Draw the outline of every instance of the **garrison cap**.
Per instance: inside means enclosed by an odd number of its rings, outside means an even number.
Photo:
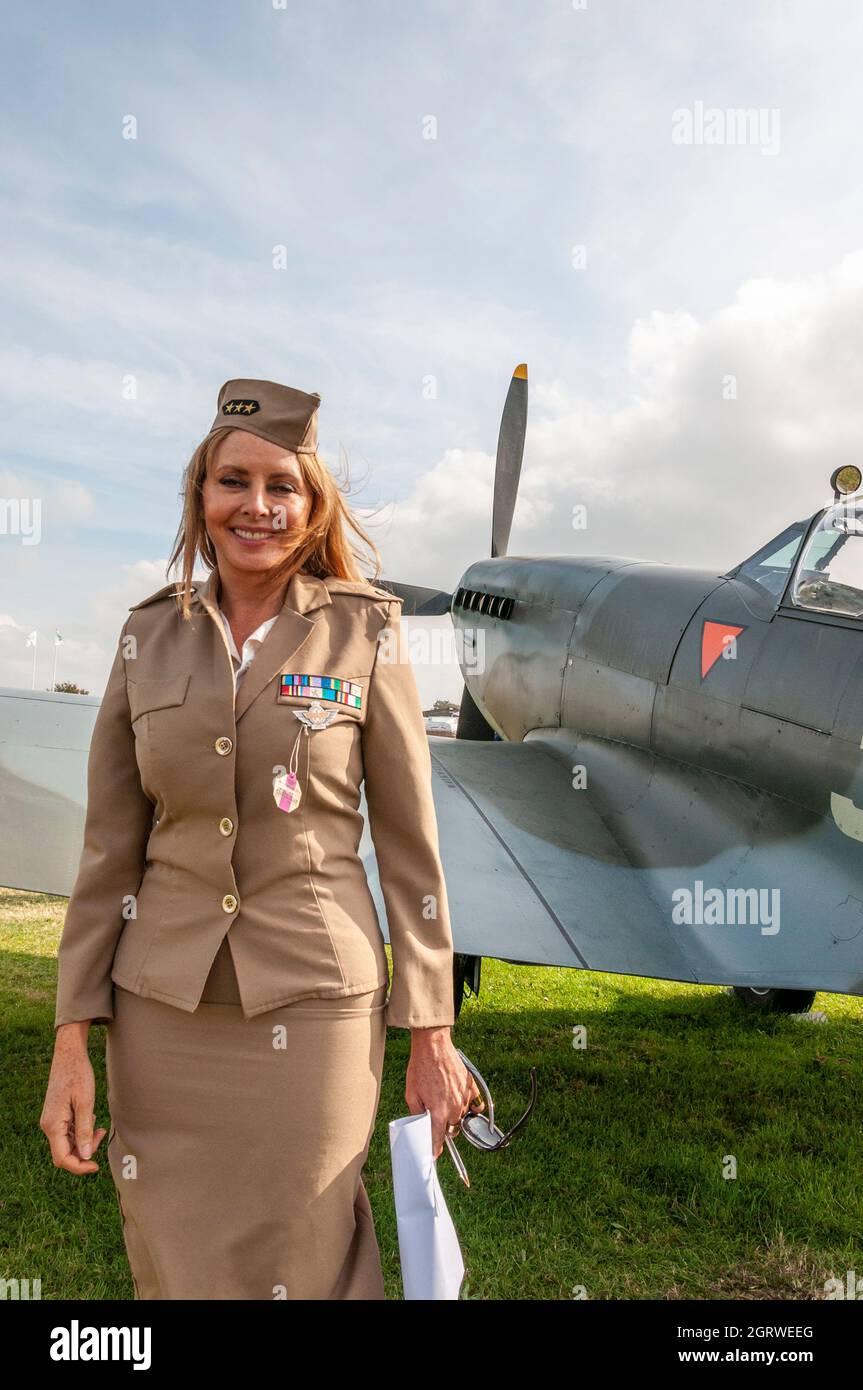
[[[255,379],[231,379],[222,386],[218,396],[217,412],[209,433],[222,426],[244,429],[297,454],[315,453],[317,446],[317,411],[322,399],[318,393],[308,393],[274,382]]]

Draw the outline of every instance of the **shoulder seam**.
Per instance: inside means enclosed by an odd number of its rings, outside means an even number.
[[[183,591],[173,582],[162,587],[162,588],[133,605],[129,605],[129,611],[131,612],[144,607],[160,599],[178,595]]]
[[[332,592],[364,598],[403,602],[402,600],[388,590],[383,589],[366,580],[354,581],[331,577],[325,582]]]

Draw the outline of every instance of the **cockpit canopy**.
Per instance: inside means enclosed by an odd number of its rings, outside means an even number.
[[[808,538],[795,571],[789,594],[790,602],[797,607],[854,618],[863,618],[863,499],[839,502],[825,512]]]
[[[853,619],[863,619],[863,496],[838,501],[822,513],[816,525],[810,531],[811,519],[797,521],[731,573],[750,579],[779,599],[788,587],[786,602],[795,608]],[[801,540],[806,539],[801,552]]]

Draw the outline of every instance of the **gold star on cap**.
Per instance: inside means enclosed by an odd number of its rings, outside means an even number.
[[[255,379],[231,379],[224,384],[219,392],[216,415],[208,434],[230,422],[230,428],[244,429],[298,454],[315,453],[317,448],[317,411],[322,399],[318,393],[308,393],[274,382]]]

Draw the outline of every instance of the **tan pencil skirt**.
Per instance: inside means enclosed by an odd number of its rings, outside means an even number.
[[[344,998],[304,1000],[244,1019],[231,954],[225,937],[197,1009],[190,1013],[114,986],[115,1016],[105,1029],[108,1097],[111,1120],[107,1149],[137,1299],[170,1300],[384,1299],[385,1295],[373,1218],[361,1176],[379,1104],[386,1031],[386,984],[371,993]]]

